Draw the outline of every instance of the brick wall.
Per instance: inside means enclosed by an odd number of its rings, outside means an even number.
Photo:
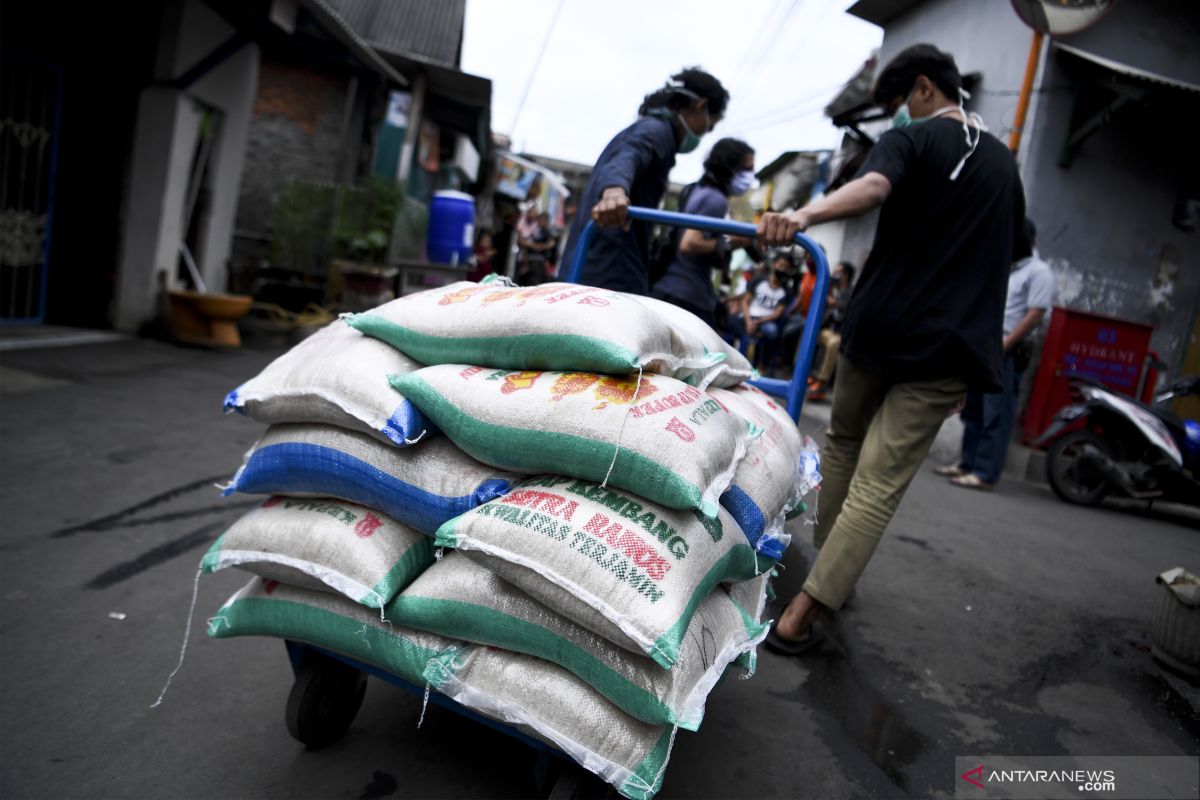
[[[275,198],[280,187],[292,178],[334,182],[339,178],[343,148],[343,118],[348,89],[348,76],[323,73],[302,65],[274,61],[265,53],[260,70],[259,85],[248,140],[244,171],[239,198],[236,227],[243,232],[270,234],[274,226]],[[348,163],[356,164],[358,143],[361,137],[362,116],[354,114],[350,119]]]

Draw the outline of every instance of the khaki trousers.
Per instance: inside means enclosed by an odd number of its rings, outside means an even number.
[[[828,384],[832,379],[837,362],[841,340],[840,334],[829,328],[824,328],[819,332],[818,343],[824,350],[822,363],[817,377],[823,384]]]
[[[928,452],[946,415],[963,399],[967,387],[961,379],[947,379],[890,384],[874,374],[860,368],[843,356],[839,357],[830,424],[821,460],[822,484],[819,495],[814,543],[820,552],[804,584],[804,591],[829,609],[840,608],[864,570],[911,481]]]

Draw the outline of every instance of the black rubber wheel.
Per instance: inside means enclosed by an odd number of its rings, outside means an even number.
[[[367,675],[341,662],[316,653],[309,652],[296,678],[288,699],[286,713],[287,728],[292,737],[310,749],[319,749],[335,742],[345,734],[362,704],[367,684]]]
[[[1101,439],[1087,431],[1077,431],[1056,441],[1048,451],[1046,464],[1047,480],[1053,491],[1063,500],[1073,504],[1093,506],[1099,504],[1109,492],[1108,481],[1099,467],[1083,458],[1089,447],[1111,457],[1109,449]]]

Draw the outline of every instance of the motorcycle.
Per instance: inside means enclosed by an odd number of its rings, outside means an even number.
[[[1147,500],[1160,500],[1200,505],[1200,422],[1192,419],[1184,420],[1166,410],[1165,404],[1175,397],[1200,395],[1200,376],[1186,376],[1157,394],[1153,405],[1141,403],[1088,378],[1076,377],[1070,379],[1071,394],[1079,401],[1061,409],[1034,445],[1048,448],[1046,461],[1047,479],[1054,492],[1066,502],[1083,505],[1097,505],[1108,495]]]

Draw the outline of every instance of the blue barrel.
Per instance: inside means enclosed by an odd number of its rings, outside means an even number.
[[[431,262],[465,266],[473,253],[474,243],[475,202],[473,197],[462,192],[445,190],[434,193],[429,209],[427,243],[427,257]]]

